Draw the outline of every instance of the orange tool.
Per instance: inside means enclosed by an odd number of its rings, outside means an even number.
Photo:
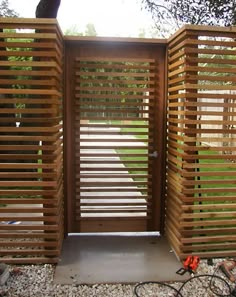
[[[194,273],[196,270],[199,264],[200,260],[201,259],[197,256],[188,256],[184,262],[183,265],[184,267],[179,269],[176,273],[182,275],[183,275],[187,272]]]
[[[189,271],[191,272],[195,272],[199,264],[200,260],[201,259],[197,256],[188,256],[184,262],[184,268]]]

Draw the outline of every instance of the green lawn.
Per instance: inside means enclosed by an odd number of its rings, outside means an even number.
[[[211,151],[207,150],[205,151],[201,151],[200,150],[199,155],[207,155],[211,156],[215,155],[217,157],[214,159],[209,159],[199,160],[200,165],[201,164],[209,164],[209,166],[205,168],[200,168],[200,172],[208,172],[213,174],[210,176],[202,176],[201,175],[200,180],[205,181],[217,181],[213,184],[206,184],[200,186],[203,188],[213,188],[211,189],[218,188],[222,188],[227,189],[225,193],[221,193],[220,195],[232,195],[236,193],[232,193],[226,192],[230,188],[235,188],[236,186],[235,181],[236,183],[236,167],[232,169],[232,160],[226,160],[220,157],[223,155],[221,154],[216,151]],[[212,166],[216,164],[220,164],[220,166],[225,163],[225,167],[218,167]],[[209,195],[211,196],[216,194],[213,193],[207,193],[203,195]],[[235,175],[231,174],[235,173]]]

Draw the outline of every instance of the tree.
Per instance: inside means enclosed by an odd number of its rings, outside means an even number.
[[[73,25],[69,28],[64,31],[65,36],[66,35],[77,36],[97,36],[97,34],[94,24],[90,23],[89,22],[86,26],[85,31],[83,32],[80,31],[77,25]]]
[[[9,1],[7,0],[2,0],[0,4],[0,17],[18,17],[19,15],[18,13],[9,7]]]
[[[90,23],[89,23],[86,25],[85,36],[97,36],[97,34],[94,24]]]
[[[36,13],[35,11],[36,18],[56,18],[57,16],[58,11],[61,1],[62,0],[40,0],[36,8]]]
[[[77,36],[83,36],[83,35],[82,31],[81,33],[77,25],[72,25],[72,26],[68,28],[64,31],[64,35]]]
[[[151,12],[153,18],[156,24],[164,26],[170,26],[174,30],[180,27],[184,24],[205,25],[215,25],[230,26],[236,24],[236,0],[167,0],[163,1],[157,0],[142,0],[142,4],[144,8]]]

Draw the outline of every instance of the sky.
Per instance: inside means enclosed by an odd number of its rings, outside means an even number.
[[[61,0],[61,4],[59,9],[57,18],[62,30],[65,31],[65,30],[75,26],[81,32],[85,31],[86,24],[93,23],[99,36],[128,37],[138,37],[143,28],[147,36],[153,24],[151,16],[147,11],[141,9],[141,0]],[[35,17],[35,10],[39,0],[9,0],[10,7],[19,13],[20,17],[28,17],[30,18]]]

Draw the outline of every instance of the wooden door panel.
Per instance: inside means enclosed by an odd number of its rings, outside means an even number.
[[[160,231],[160,205],[161,195],[159,179],[156,174],[160,161],[152,155],[157,149],[158,143],[155,136],[160,134],[161,124],[156,130],[156,126],[157,105],[159,98],[159,86],[160,68],[158,59],[146,49],[141,49],[141,55],[133,55],[130,45],[120,50],[104,46],[89,48],[84,46],[75,48],[70,52],[70,72],[73,89],[71,93],[71,111],[73,115],[70,125],[73,149],[68,150],[74,154],[70,157],[73,183],[72,192],[68,206],[70,211],[68,218],[69,232],[129,232],[153,230]],[[158,211],[154,208],[158,206]]]
[[[151,59],[135,59],[83,58],[76,57],[75,62],[75,108],[76,170],[76,221],[80,222],[80,230],[89,232],[94,230],[107,231],[147,231],[147,221],[151,215],[152,209],[151,205],[152,195],[152,176],[151,167],[152,159],[149,154],[153,145],[152,132],[154,127],[152,126],[154,91],[155,61]]]

